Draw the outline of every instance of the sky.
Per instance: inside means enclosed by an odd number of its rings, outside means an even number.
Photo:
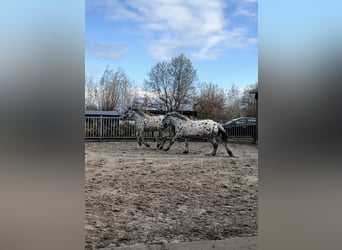
[[[197,72],[199,82],[211,82],[224,89],[228,89],[233,85],[242,88],[258,81],[258,5],[257,0],[158,0],[86,0],[85,15],[85,74],[99,80],[107,65],[112,69],[120,67],[125,70],[129,78],[137,86],[142,86],[144,81],[148,79],[148,73],[158,62],[167,61],[184,53],[186,57],[190,59]]]

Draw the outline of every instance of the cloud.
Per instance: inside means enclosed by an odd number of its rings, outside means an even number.
[[[140,87],[133,87],[130,89],[131,93],[132,93],[137,97],[144,98],[145,96],[153,99],[157,99],[158,98],[156,93],[150,92],[152,91],[145,90]]]
[[[235,11],[233,12],[232,17],[242,16],[243,17],[251,18],[255,20],[257,19],[257,0],[246,0],[239,2],[239,3]]]
[[[244,16],[253,18],[257,18],[257,14],[248,10],[249,9],[238,9],[234,12],[233,16]]]
[[[149,1],[151,0],[116,0],[112,1],[108,0],[97,1],[97,7],[102,9],[106,20],[118,22],[131,22],[138,29],[137,32],[144,32],[152,40],[145,41],[149,54],[153,57],[157,59],[167,60],[185,51],[189,54],[191,58],[199,60],[208,60],[217,58],[223,53],[230,49],[237,49],[246,48],[254,45],[257,38],[248,37],[248,31],[245,27],[242,33],[242,27],[230,27],[230,18],[233,18],[235,7],[231,2],[224,0],[159,0]],[[247,16],[256,14],[252,12],[245,12],[241,9],[235,15]],[[244,0],[250,4],[256,1]],[[88,4],[94,8],[94,5]]]
[[[218,34],[207,39],[205,46],[197,52],[193,53],[193,58],[199,60],[212,60],[218,57],[226,51],[231,50],[243,50],[248,48],[258,43],[256,38],[248,38],[246,34],[247,33],[246,29],[238,28],[231,31],[226,31],[221,33],[223,34]]]
[[[101,58],[109,60],[115,60],[120,58],[124,56],[128,51],[128,45],[124,44],[116,43],[108,43],[92,42],[88,42],[86,45],[86,54],[89,56]]]
[[[99,73],[101,71],[97,68],[86,64],[85,67],[85,74],[88,75],[94,75]]]

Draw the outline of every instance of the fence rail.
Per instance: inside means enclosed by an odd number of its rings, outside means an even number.
[[[85,117],[85,139],[88,140],[95,139],[99,140],[104,139],[136,139],[136,132],[134,122],[129,120],[123,120],[118,117]],[[227,134],[229,138],[234,139],[254,139],[255,142],[256,130],[256,125],[243,125],[245,126],[235,125],[225,129]],[[158,131],[154,132],[145,132],[144,137],[147,139],[151,139],[156,140],[161,136]]]

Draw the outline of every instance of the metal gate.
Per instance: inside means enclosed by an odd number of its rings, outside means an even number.
[[[85,139],[136,139],[136,133],[134,121],[126,120],[122,120],[118,117],[85,117]],[[145,132],[144,138],[149,139],[156,139],[161,136],[158,131],[154,132]]]

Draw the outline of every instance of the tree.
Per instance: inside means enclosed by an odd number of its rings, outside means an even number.
[[[235,117],[240,117],[240,106],[239,89],[233,84],[229,91],[227,93],[227,99],[226,110],[227,118],[230,119],[237,118]]]
[[[198,117],[203,119],[203,118],[216,120],[219,119],[225,119],[225,115],[224,111],[225,105],[225,95],[224,90],[219,88],[218,85],[211,83],[202,83],[201,86],[200,94],[197,98],[195,103],[194,108],[198,113]]]
[[[174,104],[174,110],[178,111],[182,110],[182,106],[190,103],[193,96],[195,92],[195,87],[194,85],[197,80],[197,72],[194,68],[190,60],[186,58],[184,54],[181,55],[172,59],[169,65],[169,75],[170,73],[173,88],[172,97]]]
[[[97,85],[93,79],[92,77],[86,77],[85,92],[85,110],[97,110],[99,106],[99,99]]]
[[[189,104],[193,95],[195,91],[195,83],[197,80],[197,73],[192,64],[190,60],[184,56],[184,53],[179,56],[174,58],[169,62],[158,62],[151,70],[148,74],[148,80],[145,80],[144,84],[146,88],[151,91],[157,95],[158,99],[155,104],[158,107],[162,107],[166,112],[173,111],[181,111],[185,105]]]
[[[121,73],[121,77],[119,83],[119,101],[117,109],[119,112],[124,111],[127,107],[132,105],[137,97],[137,94],[133,87],[133,84],[131,80],[129,80],[129,79],[125,72],[120,68],[116,71],[120,71]]]
[[[115,71],[107,66],[99,82],[99,88],[100,106],[101,110],[109,111],[116,110],[122,111],[124,109],[131,103],[134,97],[131,89],[131,83],[123,69],[119,68]]]
[[[169,67],[167,62],[158,62],[151,70],[148,74],[149,78],[149,80],[144,82],[146,89],[150,90],[156,94],[159,100],[156,100],[157,104],[157,106],[164,106],[165,111],[171,111],[172,109],[172,97],[171,95],[172,91],[172,87],[171,78],[168,71],[168,67]]]

